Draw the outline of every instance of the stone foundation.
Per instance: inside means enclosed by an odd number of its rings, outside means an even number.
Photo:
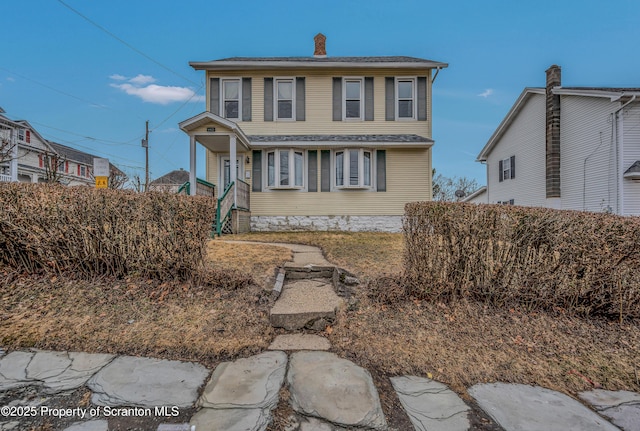
[[[251,231],[362,231],[385,232],[402,232],[402,216],[251,216]]]

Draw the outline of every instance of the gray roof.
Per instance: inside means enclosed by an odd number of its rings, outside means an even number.
[[[446,68],[448,64],[427,59],[405,56],[346,56],[342,57],[234,57],[208,61],[198,61],[188,63],[197,70],[211,69],[213,70],[234,69],[285,68],[289,67],[322,68],[404,68],[417,69]]]
[[[640,92],[640,88],[633,88],[611,87],[567,87],[563,86],[559,88],[570,90],[581,90],[594,91],[615,92]]]
[[[376,143],[395,142],[418,143],[430,143],[434,140],[413,134],[398,134],[394,135],[388,134],[381,135],[252,135],[246,137],[252,142],[349,142]]]
[[[180,168],[179,170],[175,170],[168,173],[150,182],[151,185],[181,185],[189,181],[189,172]]]
[[[58,143],[51,141],[47,141],[54,151],[67,160],[82,164],[89,166],[93,166],[93,159],[99,156],[96,156]],[[120,175],[125,175],[122,171],[114,165],[110,163],[110,167],[116,171]]]
[[[624,173],[624,175],[640,175],[640,160],[636,160]]]

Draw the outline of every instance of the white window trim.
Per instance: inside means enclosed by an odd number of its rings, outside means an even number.
[[[296,77],[274,77],[273,82],[274,82],[273,89],[273,106],[274,116],[275,121],[296,121]],[[291,118],[280,118],[278,115],[278,82],[288,82],[289,80],[292,84],[292,114]]]
[[[395,101],[394,99],[395,106],[395,116],[397,121],[415,121],[417,118],[417,77],[395,77]],[[402,81],[412,81],[412,117],[400,117],[399,114],[400,109],[399,108],[400,97],[399,96],[399,83]]]
[[[510,179],[511,179],[511,158],[509,157],[507,158],[502,160],[502,177],[503,181]],[[506,167],[507,165],[508,163],[508,168]],[[508,175],[505,174],[508,172]]]
[[[364,99],[364,77],[343,77],[342,86],[342,113],[343,121],[364,121],[364,112],[365,108]],[[350,81],[360,81],[360,117],[347,117],[346,103],[347,101],[346,92],[347,82]]]
[[[375,182],[376,174],[375,169],[376,163],[375,156],[376,152],[370,148],[357,148],[351,147],[349,148],[339,148],[332,151],[331,164],[331,182],[333,190],[375,190]],[[358,175],[358,185],[349,185],[350,173],[350,150],[359,150]],[[343,185],[337,185],[336,178],[337,165],[336,160],[336,153],[340,152],[343,152],[344,158],[343,181]],[[370,152],[370,185],[364,185],[364,179],[364,152]]]
[[[219,79],[220,85],[219,93],[220,97],[220,116],[227,119],[241,121],[242,117],[242,77],[224,77]],[[234,81],[238,82],[238,117],[226,117],[225,112],[225,101],[224,82]]]
[[[307,151],[299,148],[289,148],[271,148],[263,151],[263,156],[264,162],[262,167],[263,169],[263,178],[264,190],[300,190],[305,191],[307,186],[306,175],[307,177]],[[302,153],[302,185],[279,185],[280,173],[280,159],[279,154],[284,151],[289,153],[289,161],[290,171],[289,177],[295,182],[295,152]],[[268,183],[268,168],[268,153],[274,153],[274,160],[275,178],[276,184],[271,187]]]
[[[220,193],[223,193],[225,188],[224,185],[224,162],[226,159],[231,160],[230,153],[219,154],[218,164],[219,168],[219,183]],[[236,155],[237,171],[237,180],[243,180],[245,169],[243,161],[245,156],[244,153],[239,153]],[[231,162],[230,167],[231,169]]]

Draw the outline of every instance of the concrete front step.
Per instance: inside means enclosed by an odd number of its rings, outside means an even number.
[[[277,336],[268,348],[268,350],[292,351],[305,350],[325,351],[330,349],[331,347],[329,340],[322,336],[311,334],[301,334],[286,334]]]
[[[303,279],[287,281],[284,286],[282,293],[270,311],[270,321],[273,326],[293,330],[307,328],[315,330],[324,330],[326,326],[335,321],[337,309],[342,305],[343,301],[335,292],[332,281],[327,279]]]

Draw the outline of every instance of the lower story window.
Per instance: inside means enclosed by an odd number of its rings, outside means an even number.
[[[370,188],[372,184],[372,176],[371,172],[372,160],[372,151],[364,149],[347,149],[335,151],[335,184],[337,188]]]
[[[304,185],[303,179],[304,161],[304,155],[302,150],[288,149],[280,149],[267,152],[267,186],[273,188],[302,188]]]

